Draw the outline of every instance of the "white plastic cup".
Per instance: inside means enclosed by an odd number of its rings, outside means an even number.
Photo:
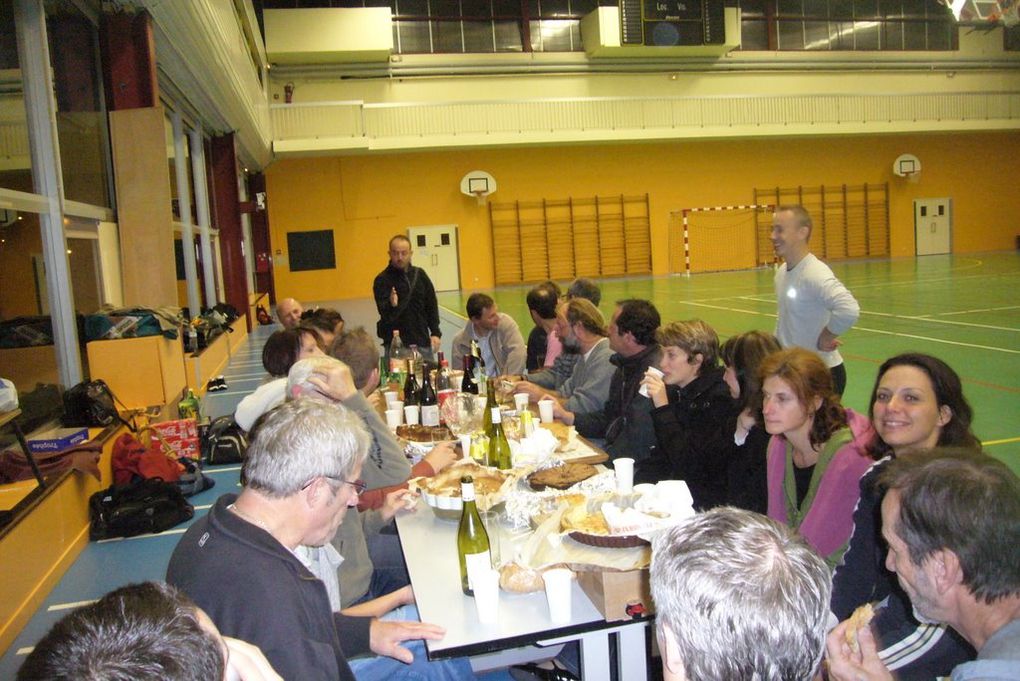
[[[385,412],[387,426],[392,430],[397,430],[395,429],[402,424],[402,410],[396,409],[387,409]]]
[[[526,393],[515,393],[514,398],[516,409],[519,413],[528,410],[529,399],[529,395]]]
[[[553,400],[547,399],[539,400],[538,404],[541,423],[550,423],[554,420],[553,413]]]
[[[459,436],[459,438],[462,450],[462,458],[470,458],[470,452],[472,439],[472,435],[470,433]]]
[[[393,408],[394,403],[399,402],[399,394],[397,391],[389,390],[383,393],[387,407],[388,408]]]
[[[405,421],[408,425],[415,425],[419,423],[419,407],[416,405],[408,405],[403,408]]]
[[[404,402],[400,400],[397,400],[387,405],[387,409],[397,410],[403,413],[404,406]]]
[[[490,549],[489,547],[491,568],[498,569],[501,563],[500,540],[500,523],[499,512],[492,510],[479,511],[480,517],[489,539]]]
[[[650,373],[660,378],[664,377],[664,372],[657,368],[653,366],[649,366],[647,370],[646,374]],[[646,398],[649,397],[647,385],[642,385],[639,390],[639,393]]]
[[[571,619],[572,588],[570,583],[573,577],[572,571],[564,568],[558,568],[545,571],[543,577],[550,615],[550,619],[553,623],[560,624],[568,623]]]
[[[616,487],[617,494],[628,495],[633,492],[634,458],[622,457],[614,460],[613,465],[615,473]]]
[[[485,624],[491,624],[497,622],[498,618],[499,592],[499,571],[492,569],[479,569],[472,573],[472,583],[475,604],[478,616],[479,622]]]

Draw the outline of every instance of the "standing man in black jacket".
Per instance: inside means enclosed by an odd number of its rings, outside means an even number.
[[[612,377],[607,401],[600,410],[583,413],[568,412],[558,404],[554,406],[554,415],[566,424],[575,426],[582,436],[604,440],[604,447],[611,458],[629,457],[639,461],[646,459],[656,440],[651,417],[652,401],[639,393],[640,385],[649,366],[657,366],[660,358],[660,349],[655,340],[655,334],[661,322],[660,314],[652,303],[646,300],[628,299],[618,301],[608,328],[610,348],[616,353],[609,359],[617,368]]]
[[[411,264],[412,249],[410,240],[405,235],[395,235],[389,242],[389,265],[374,279],[373,292],[380,318],[377,324],[377,334],[388,349],[394,330],[399,331],[403,344],[407,346],[415,344],[426,359],[431,359],[433,352],[440,350],[441,334],[437,299],[433,284],[425,271]]]

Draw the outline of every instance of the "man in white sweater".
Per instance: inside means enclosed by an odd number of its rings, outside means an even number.
[[[841,343],[838,338],[853,326],[860,314],[860,308],[855,298],[835,276],[830,268],[810,252],[809,242],[813,225],[810,215],[801,205],[779,206],[774,215],[771,238],[776,254],[785,261],[775,274],[775,288],[778,308],[776,336],[784,348],[798,346],[817,352],[830,369],[837,392],[842,395],[846,385],[846,371],[838,348]]]

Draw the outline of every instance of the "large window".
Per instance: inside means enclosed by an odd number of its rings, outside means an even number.
[[[958,49],[957,25],[947,7],[936,0],[739,0],[742,23],[742,50],[900,51],[915,50],[945,51]]]

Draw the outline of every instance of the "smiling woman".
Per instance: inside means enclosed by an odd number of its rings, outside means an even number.
[[[773,436],[768,449],[768,516],[794,527],[833,566],[840,562],[852,529],[852,515],[859,496],[858,481],[873,461],[866,455],[873,434],[868,422],[863,416],[843,407],[835,391],[830,371],[815,353],[799,348],[793,348],[767,356],[758,370],[763,386],[763,416],[766,430]]]

